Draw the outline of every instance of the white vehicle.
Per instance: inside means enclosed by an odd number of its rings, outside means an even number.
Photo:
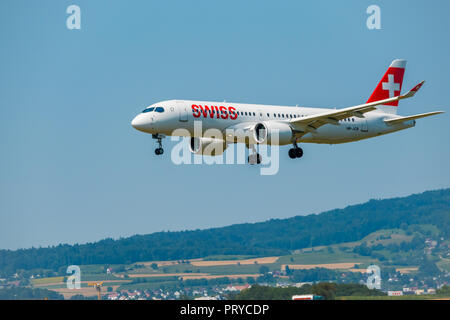
[[[442,111],[429,112],[410,116],[397,116],[398,100],[412,97],[423,86],[424,80],[406,93],[401,95],[402,84],[407,60],[398,59],[393,61],[366,103],[341,109],[297,107],[220,102],[179,100],[162,101],[149,106],[133,119],[131,123],[135,129],[151,134],[158,142],[159,146],[154,152],[160,156],[163,152],[161,139],[168,135],[178,135],[191,136],[190,149],[192,153],[207,155],[220,155],[230,143],[245,142],[248,148],[252,148],[253,152],[247,159],[252,164],[261,162],[261,156],[255,152],[254,144],[263,144],[294,145],[289,151],[289,158],[302,158],[303,151],[297,144],[302,143],[336,144],[356,141],[386,134],[413,127],[416,119],[443,113]],[[211,128],[220,130],[223,138],[205,137],[202,133]],[[202,129],[200,133],[193,130],[195,121],[201,121]],[[174,133],[174,130],[183,128],[186,134]]]
[[[323,297],[321,296],[310,294],[308,295],[296,295],[292,296],[292,300],[323,300]]]

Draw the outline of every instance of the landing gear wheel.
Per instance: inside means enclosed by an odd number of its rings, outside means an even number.
[[[157,139],[158,146],[159,147],[155,149],[155,154],[157,155],[161,155],[165,152],[164,151],[162,147],[162,138],[164,138],[164,135],[158,134],[153,134],[152,137],[153,139]]]
[[[296,156],[296,150],[294,148],[290,148],[288,153],[290,158],[293,159],[294,159],[298,156]]]
[[[262,158],[260,154],[256,153],[254,154],[252,154],[248,156],[248,163],[252,165],[256,164],[260,164],[262,162]]]
[[[298,147],[290,148],[288,153],[290,158],[292,159],[297,158],[301,158],[303,155],[303,151],[302,149]]]

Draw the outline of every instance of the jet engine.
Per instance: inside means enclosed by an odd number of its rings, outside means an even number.
[[[212,138],[208,137],[191,137],[190,139],[189,148],[192,153],[211,156],[215,156],[223,154],[223,153],[227,147],[227,145],[225,141],[221,139]]]
[[[284,145],[292,143],[293,133],[292,128],[287,123],[270,121],[271,122],[262,122],[255,124],[251,130],[251,134],[254,141],[259,144],[267,144],[271,145],[272,143],[278,145]],[[278,136],[278,139],[275,138]]]

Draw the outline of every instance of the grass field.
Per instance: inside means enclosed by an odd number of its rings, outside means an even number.
[[[357,254],[347,252],[335,247],[332,252],[328,250],[328,248],[317,249],[317,248],[313,251],[306,251],[299,253],[280,257],[277,262],[281,264],[319,264],[340,263],[344,263],[351,262],[363,264],[367,265],[369,264],[379,262],[369,257],[361,256]]]
[[[443,258],[438,262],[437,263],[438,268],[444,271],[450,272],[450,259]]]
[[[33,285],[38,286],[43,286],[48,285],[54,283],[62,283],[64,277],[60,276],[62,277],[52,277],[44,278],[34,279],[31,281]]]
[[[210,255],[212,256],[207,256],[200,260],[201,261],[209,261],[228,260],[242,260],[247,259],[258,258],[257,256],[245,255]]]
[[[195,261],[191,262],[192,265],[198,267],[200,266],[205,267],[213,266],[234,265],[241,265],[264,264],[270,264],[274,263],[278,260],[279,256],[274,256],[276,257],[266,257],[260,258],[244,259],[238,260],[234,259],[230,260],[231,259],[223,260],[211,260]]]
[[[226,277],[230,279],[237,279],[242,278],[240,279],[255,278],[261,275],[259,274],[232,274],[226,275],[213,275],[201,276],[191,275],[183,276],[182,278],[183,280],[194,279],[213,279],[222,278]]]
[[[345,263],[338,263],[318,264],[314,264],[300,265],[294,264],[282,265],[282,270],[286,270],[285,269],[287,265],[292,270],[303,270],[308,269],[319,268],[334,269],[332,270],[339,269],[347,269],[347,270],[351,269],[355,267],[355,265],[359,265],[359,263],[357,262],[349,262]]]

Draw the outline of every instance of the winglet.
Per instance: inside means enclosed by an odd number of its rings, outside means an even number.
[[[422,81],[410,90],[405,94],[399,97],[400,99],[413,97],[419,90],[421,88],[425,81]]]

